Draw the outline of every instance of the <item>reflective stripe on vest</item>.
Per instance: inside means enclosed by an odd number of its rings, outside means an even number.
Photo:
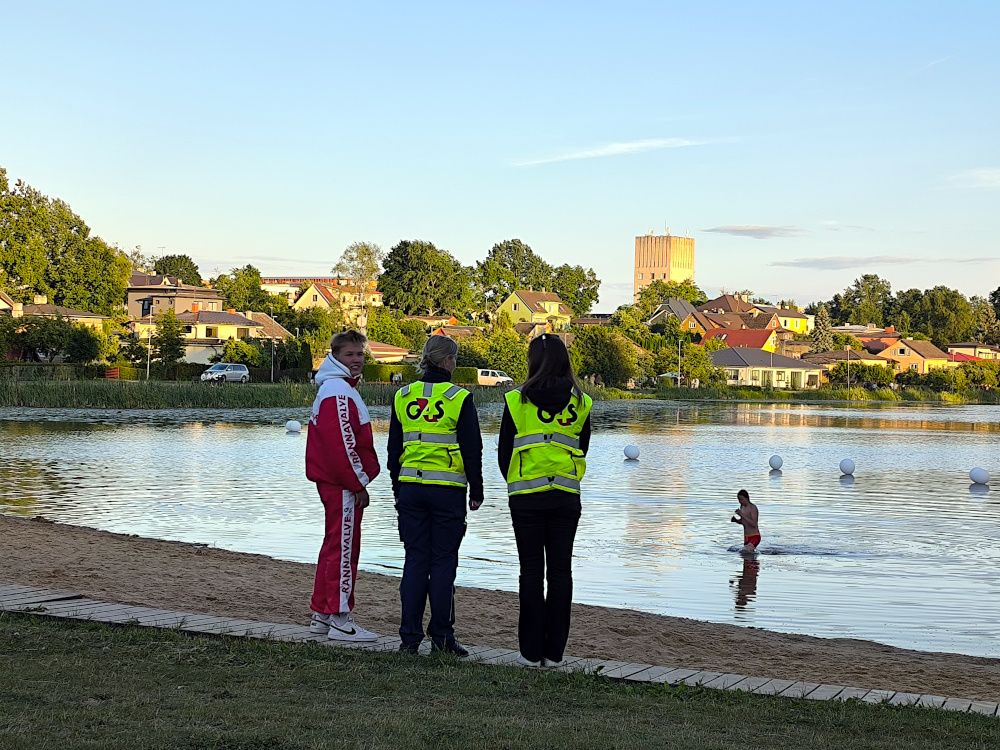
[[[580,445],[579,439],[560,433],[552,433],[550,434],[539,434],[516,437],[513,442],[513,449],[535,444],[550,443],[554,442],[575,449],[579,449]]]
[[[508,484],[508,491],[510,494],[551,487],[558,487],[567,489],[579,493],[581,485],[579,481],[564,477],[558,476],[551,476],[528,480],[524,480]]]
[[[441,444],[458,445],[457,433],[446,433],[442,434],[438,433],[416,432],[407,432],[403,434],[403,443],[412,442],[419,442]]]
[[[430,482],[446,482],[464,485],[467,484],[467,479],[465,474],[452,472],[433,470],[424,470],[407,467],[403,467],[400,471],[400,477],[403,477]]]

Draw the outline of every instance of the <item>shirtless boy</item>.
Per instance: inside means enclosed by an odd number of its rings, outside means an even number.
[[[737,495],[740,506],[736,511],[731,521],[742,525],[744,530],[744,546],[741,553],[754,553],[760,544],[761,538],[758,526],[758,507],[750,502],[749,494],[745,489],[741,489]]]

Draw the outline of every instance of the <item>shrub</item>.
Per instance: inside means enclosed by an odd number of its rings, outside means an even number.
[[[371,383],[378,382],[391,382],[394,374],[398,373],[402,374],[403,382],[408,383],[418,380],[419,376],[414,366],[403,364],[394,364],[369,363],[364,365],[363,372],[364,381]]]
[[[478,381],[478,369],[474,367],[457,367],[454,372],[452,378],[452,382],[463,384],[476,384]]]

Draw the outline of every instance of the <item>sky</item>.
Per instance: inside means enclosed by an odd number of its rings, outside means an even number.
[[[708,293],[749,288],[759,295],[805,302],[828,298],[865,272],[883,275],[898,289],[946,284],[972,296],[1000,287],[1000,56],[995,54],[1000,2],[978,2],[608,2],[484,3],[0,2],[6,62],[0,104],[0,167],[51,196],[63,198],[105,241],[155,254],[189,253],[207,277],[250,262],[267,275],[327,275],[348,243],[371,240],[387,250],[401,239],[427,239],[471,265],[499,241],[519,237],[549,262],[592,266],[603,282],[597,311],[610,311],[631,299],[634,237],[652,230],[696,238],[696,280]]]

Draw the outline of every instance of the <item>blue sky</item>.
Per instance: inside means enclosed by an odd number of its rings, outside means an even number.
[[[828,297],[865,272],[880,273],[900,289],[945,283],[974,295],[1000,286],[1000,59],[995,53],[1000,4],[994,2],[740,3],[321,3],[13,3],[1,0],[6,56],[0,138],[0,166],[51,195],[62,197],[107,241],[152,252],[188,252],[208,275],[250,262],[269,275],[326,274],[350,241],[375,241],[387,249],[400,239],[429,239],[470,265],[499,240],[519,236],[550,262],[592,265],[604,282],[599,310],[610,310],[631,297],[633,236],[665,228],[697,238],[696,280],[707,290],[751,288],[761,295],[809,300]]]

